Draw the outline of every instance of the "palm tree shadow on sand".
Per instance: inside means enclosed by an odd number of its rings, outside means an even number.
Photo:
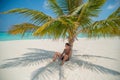
[[[54,54],[54,51],[52,51],[41,49],[34,48],[29,48],[29,49],[34,51],[32,52],[26,53],[21,56],[22,57],[13,58],[5,60],[5,64],[0,65],[0,67],[1,69],[13,67],[22,66],[26,66],[33,65],[33,64],[46,62],[49,64],[45,65],[47,66],[41,67],[33,72],[32,75],[32,76],[31,80],[40,80],[38,79],[45,80],[55,80],[52,78],[56,75],[58,75],[59,79],[59,80],[63,80],[65,79],[64,72],[65,68],[67,68],[71,70],[75,68],[82,68],[80,67],[87,69],[91,70],[89,71],[94,71],[98,73],[101,73],[115,75],[120,76],[120,72],[104,67],[100,65],[95,64],[91,62],[80,59],[80,57],[85,58],[102,58],[106,59],[115,60],[115,59],[107,57],[102,56],[90,55],[73,55],[69,61],[65,62],[66,63],[62,66],[61,67],[60,62],[62,61],[58,60],[56,62],[52,62],[52,58]],[[74,65],[77,65],[77,67],[72,66]],[[74,51],[73,52],[74,54]],[[56,74],[57,73],[59,74]]]

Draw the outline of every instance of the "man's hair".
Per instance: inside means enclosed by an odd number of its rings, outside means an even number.
[[[68,43],[67,43],[64,45],[70,46],[72,46]]]

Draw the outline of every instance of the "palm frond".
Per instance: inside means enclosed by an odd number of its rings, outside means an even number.
[[[76,26],[78,27],[77,32],[79,32],[79,27],[81,31],[81,27],[89,26],[91,24],[92,20],[90,16],[88,15],[90,14],[85,11],[86,9],[86,4],[88,3],[85,3],[83,4],[78,7],[77,7],[75,11],[71,13],[71,16],[76,17],[77,17],[76,22],[80,25]]]
[[[81,12],[85,4],[83,4],[79,6],[75,9],[76,10],[72,12],[71,15],[72,16],[78,16]]]
[[[33,33],[37,36],[41,36],[48,35],[48,36],[53,38],[56,39],[60,38],[61,37],[66,38],[67,32],[68,28],[69,29],[65,24],[58,20],[53,20],[55,21],[51,21],[47,22],[39,28],[37,28],[39,29],[35,31],[37,32]]]
[[[110,19],[116,18],[120,18],[120,6],[117,10],[110,15],[109,15],[108,19],[109,19],[112,18]]]
[[[48,21],[52,19],[51,17],[47,15],[42,12],[35,10],[24,8],[18,8],[10,10],[2,13],[4,14],[8,14],[13,13],[22,14],[27,17],[31,18],[32,21],[37,24],[41,24]]]
[[[79,17],[83,17],[81,16],[86,15],[87,18],[88,16],[91,17],[97,17],[101,7],[106,1],[107,0],[100,0],[102,1],[98,0],[88,0],[88,2],[84,3],[82,7],[82,12],[80,7],[82,6],[81,5],[77,7],[79,8],[76,8],[75,13],[77,11],[78,12],[81,11],[81,13],[79,13]],[[75,14],[77,15],[78,13]]]
[[[93,71],[100,73],[107,74],[116,75],[120,75],[120,72],[110,69],[104,67],[99,65],[94,64],[90,62],[79,59],[78,59],[75,57],[74,56],[71,60],[72,64],[71,62],[72,66],[75,62],[79,67],[82,67],[90,70]]]
[[[66,32],[66,35],[67,33],[70,39],[71,37],[75,36],[76,30],[75,22],[74,19],[68,16],[69,17],[62,17],[58,18],[58,22],[59,21],[64,25],[66,26],[64,27],[63,27]],[[65,32],[64,31],[64,33],[65,33]]]
[[[114,36],[112,37],[116,36],[120,36],[120,22],[119,24],[120,18],[120,8],[119,8],[109,16],[108,17],[107,19],[94,22],[94,23],[89,26],[85,28],[83,28],[83,32],[89,35],[87,36],[89,37],[109,37]]]
[[[57,0],[48,0],[49,4],[49,6],[54,12],[55,14],[56,12],[57,16],[61,16],[64,15],[63,11],[62,10],[58,4]]]
[[[82,25],[82,27],[90,25],[92,20],[92,17],[97,17],[99,12],[100,12],[101,5],[102,6],[105,2],[107,0],[98,1],[100,0],[87,0],[89,1],[77,7],[75,11],[70,14],[73,16],[77,16],[78,17],[77,22],[79,22],[80,25],[77,27],[81,27]]]
[[[48,34],[48,33],[44,31],[49,29],[48,28],[50,25],[51,23],[52,25],[53,21],[49,21],[45,23],[37,29],[34,33],[35,36],[43,36]]]
[[[31,80],[55,80],[57,79],[53,77],[56,77],[54,76],[58,74],[57,73],[59,70],[59,66],[58,62],[52,62],[50,63],[44,67],[40,68],[33,72]]]
[[[0,65],[0,68],[7,68],[11,67],[24,66],[33,65],[37,65],[41,63],[42,62],[49,62],[50,60],[50,58],[51,60],[54,53],[54,51],[49,51],[41,49],[32,49],[36,51],[34,52],[32,52],[24,54],[20,57],[9,59],[5,60],[8,61],[4,64]]]
[[[23,24],[18,24],[14,25],[9,29],[8,33],[11,34],[15,35],[18,34],[22,34],[24,36],[25,33],[28,32],[32,31],[33,32],[39,27],[35,25],[30,23],[21,23]]]
[[[70,14],[79,6],[83,3],[83,0],[57,0],[59,5],[65,14],[69,15]]]
[[[120,19],[116,19],[114,20],[110,21],[112,20],[108,21],[109,20],[105,21],[104,20],[102,21],[96,22],[95,25],[92,26],[95,28],[91,29],[89,30],[91,30],[88,35],[90,37],[107,37],[116,36],[120,36],[120,25],[115,22],[119,22],[117,21],[120,20]]]

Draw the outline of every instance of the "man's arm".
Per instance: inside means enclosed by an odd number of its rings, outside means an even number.
[[[65,52],[65,49],[64,49],[61,55],[61,58]]]

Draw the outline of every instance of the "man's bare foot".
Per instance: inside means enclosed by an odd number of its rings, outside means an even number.
[[[60,66],[64,65],[64,63],[63,61],[60,65],[62,65]]]

